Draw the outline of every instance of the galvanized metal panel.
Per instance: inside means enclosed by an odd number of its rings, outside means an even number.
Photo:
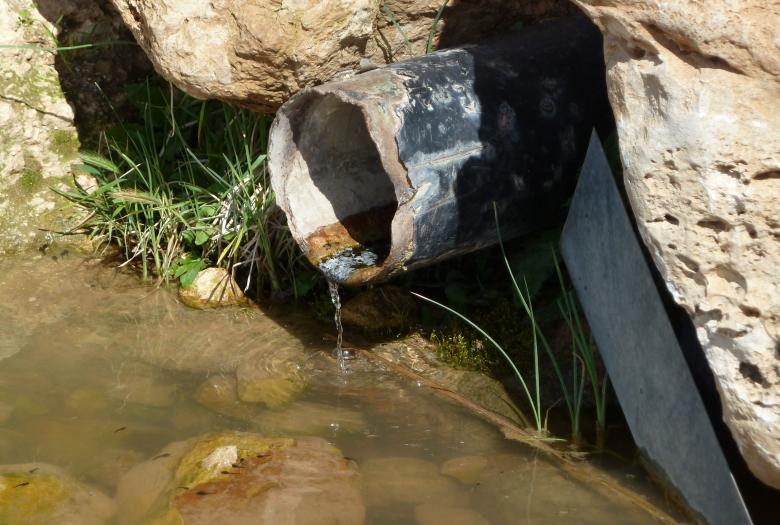
[[[691,509],[712,525],[737,525],[752,523],[716,437],[702,401],[673,330],[619,193],[599,140],[593,133],[589,148],[562,237],[563,257],[637,445],[686,500]]]

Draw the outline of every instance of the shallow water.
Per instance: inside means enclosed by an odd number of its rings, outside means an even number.
[[[332,342],[322,340],[328,329],[290,312],[239,309],[199,311],[181,306],[172,292],[143,285],[136,278],[73,255],[62,254],[0,260],[0,465],[40,462],[55,465],[112,498],[121,479],[136,464],[156,458],[167,444],[216,431],[239,430],[278,436],[316,435],[329,441],[360,468],[367,524],[388,524],[612,524],[656,523],[648,514],[572,480],[532,448],[505,440],[492,426],[413,383],[358,359],[348,363],[345,375],[332,357]],[[236,366],[249,354],[281,349],[304,350],[309,356],[303,367],[309,386],[292,405],[272,410],[261,405],[204,403],[204,390],[221,381],[234,381]],[[613,466],[613,475],[651,499],[660,499],[637,468]],[[142,482],[135,493],[145,491]]]

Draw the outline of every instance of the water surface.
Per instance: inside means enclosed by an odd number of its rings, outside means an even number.
[[[240,430],[271,436],[321,436],[340,449],[361,471],[367,524],[391,524],[637,524],[657,522],[643,511],[573,480],[532,448],[503,439],[497,430],[460,407],[438,397],[426,389],[359,359],[348,362],[348,373],[341,373],[332,353],[332,343],[322,338],[332,328],[311,322],[299,313],[256,309],[193,310],[179,304],[173,291],[147,285],[100,262],[62,253],[0,259],[0,465],[40,462],[55,465],[112,499],[120,479],[137,464],[154,458],[170,443],[217,431]],[[270,355],[282,351],[307,352],[302,371],[309,385],[292,404],[271,409],[263,405],[209,400],[214,386],[235,381],[236,367],[249,355]],[[612,474],[650,499],[660,499],[638,469],[617,466]]]

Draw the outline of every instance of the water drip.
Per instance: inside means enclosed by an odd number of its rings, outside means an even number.
[[[337,331],[337,345],[334,352],[338,360],[340,369],[342,373],[346,372],[346,360],[354,358],[353,352],[348,351],[343,348],[343,328],[341,320],[341,306],[338,285],[335,281],[328,280],[328,283],[331,299],[335,309],[334,319]]]

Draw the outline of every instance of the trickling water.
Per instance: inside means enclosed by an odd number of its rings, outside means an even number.
[[[351,353],[345,351],[343,347],[343,328],[341,320],[341,306],[338,285],[335,281],[328,280],[328,284],[332,303],[334,305],[335,311],[334,318],[337,331],[337,345],[335,351],[339,364],[339,368],[343,374],[346,370],[346,360],[352,358]]]

